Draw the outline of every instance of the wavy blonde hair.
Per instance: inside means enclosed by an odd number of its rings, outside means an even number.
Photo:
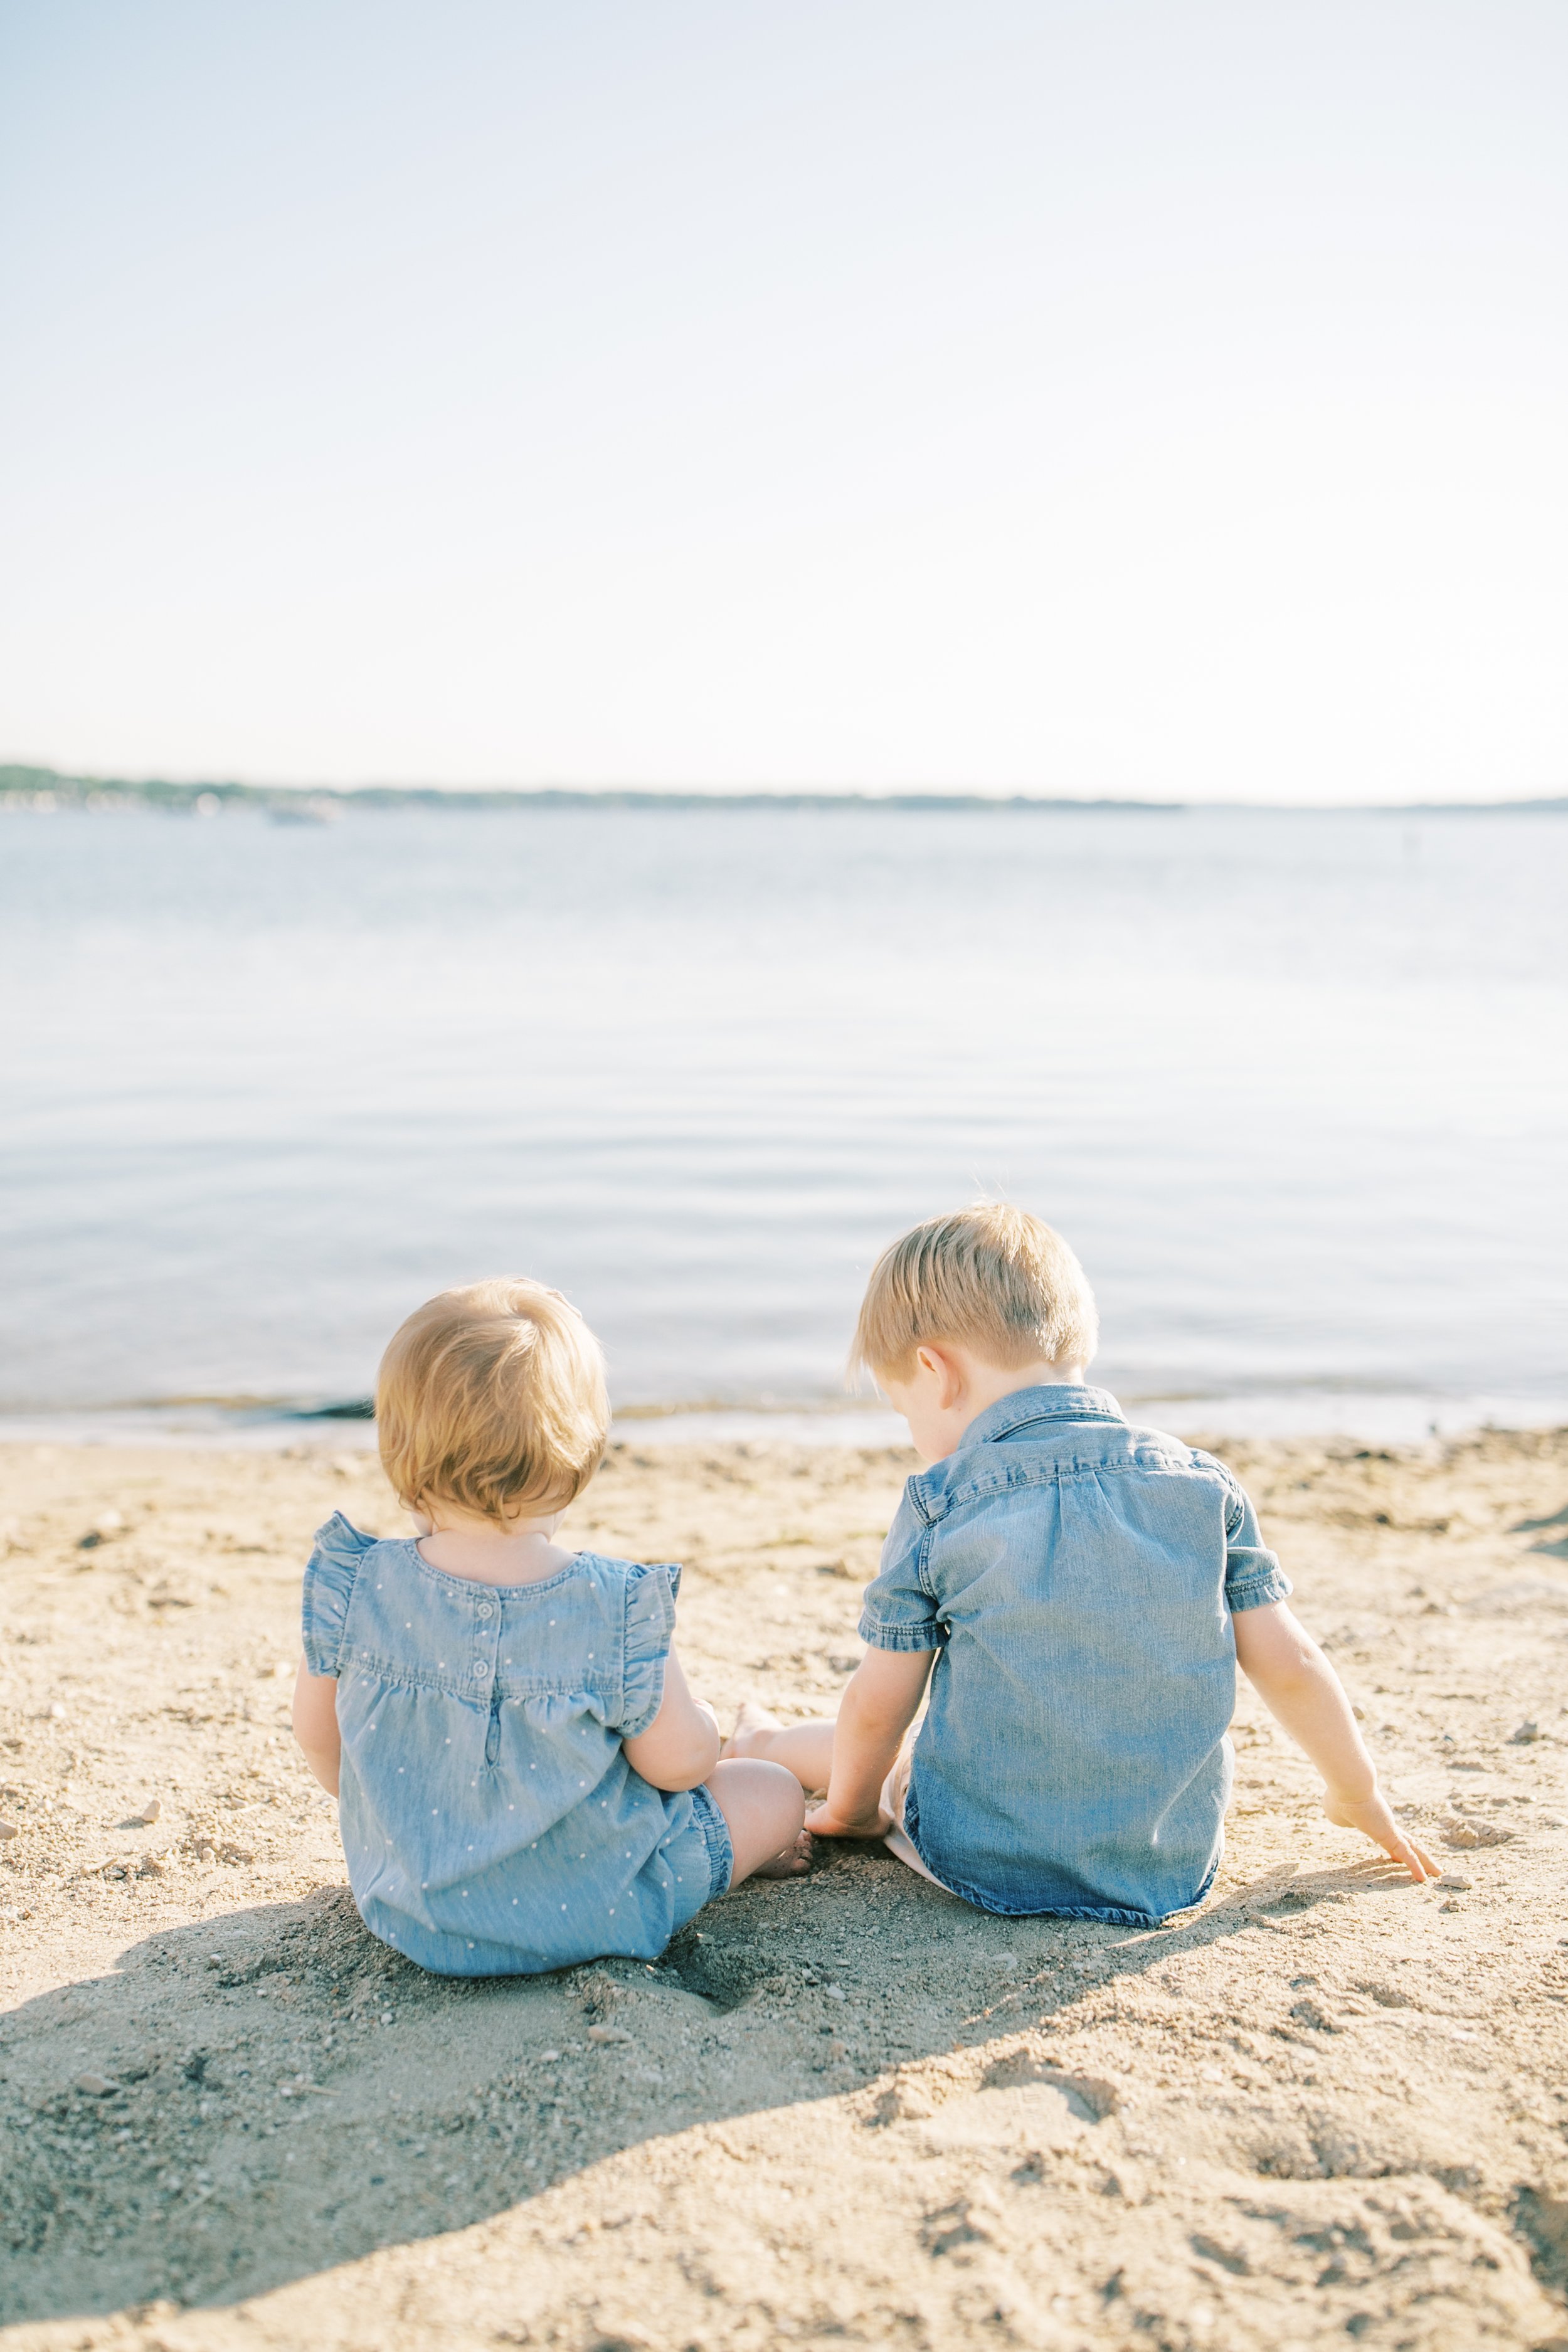
[[[586,1487],[603,1459],[610,1417],[602,1350],[580,1315],[560,1293],[528,1279],[501,1277],[440,1293],[411,1315],[396,1331],[382,1360],[376,1388],[378,1445],[383,1466],[400,1501],[410,1509],[442,1500],[499,1524],[528,1512],[540,1515],[563,1508]]]
[[[958,1341],[988,1364],[1011,1370],[1037,1360],[1087,1365],[1098,1341],[1098,1315],[1091,1289],[1075,1253],[1055,1230],[1023,1210],[1005,1203],[982,1202],[915,1226],[883,1252],[873,1269],[858,1318],[850,1357],[850,1370],[903,1376],[922,1342]]]

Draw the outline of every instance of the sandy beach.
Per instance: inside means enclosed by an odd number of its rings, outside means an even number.
[[[1363,1717],[1393,1797],[1446,1864],[1445,1884],[1419,1890],[1317,1812],[1312,1773],[1243,1691],[1226,1861],[1205,1906],[1156,1933],[981,1916],[875,1851],[827,1846],[805,1881],[754,1884],[710,1908],[654,1968],[617,1961],[545,1979],[456,1984],[422,1977],[364,1934],[347,1898],[332,1815],[289,1738],[299,1574],[311,1528],[334,1507],[379,1532],[400,1525],[374,1457],[12,1447],[1,1462],[0,1806],[0,2120],[5,2135],[0,2344],[17,2352],[81,2347],[658,2347],[880,2345],[1097,2347],[1568,2347],[1568,1433],[1492,1433],[1405,1453],[1305,1442],[1226,1445]],[[686,1562],[679,1638],[689,1673],[722,1713],[753,1692],[784,1713],[821,1712],[855,1663],[857,1604],[910,1459],[883,1450],[619,1446],[568,1530],[601,1549]]]

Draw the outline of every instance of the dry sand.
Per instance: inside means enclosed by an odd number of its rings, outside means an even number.
[[[1307,1444],[1231,1446],[1314,1628],[1329,1640],[1393,1790],[1460,1883],[1419,1891],[1317,1813],[1312,1774],[1244,1693],[1227,1860],[1203,1910],[1155,1933],[980,1916],[874,1851],[828,1847],[808,1880],[751,1885],[710,1908],[654,1969],[618,1961],[545,1979],[457,1984],[422,1977],[367,1937],[345,1895],[332,1818],[287,1736],[299,1570],[310,1528],[332,1508],[388,1532],[397,1518],[373,1460],[13,1447],[2,1468],[1,1729],[0,1964],[5,1981],[0,2346],[296,2347],[944,2346],[1079,2347],[1568,2347],[1568,1918],[1564,1918],[1568,1436],[1498,1434],[1401,1454]],[[680,1641],[696,1682],[724,1708],[753,1689],[784,1711],[819,1711],[854,1663],[856,1607],[907,1462],[887,1452],[622,1448],[575,1516],[580,1538],[633,1556],[685,1559]]]

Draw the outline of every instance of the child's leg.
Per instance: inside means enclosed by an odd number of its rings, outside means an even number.
[[[826,1790],[830,1780],[835,1721],[822,1718],[785,1727],[751,1701],[742,1706],[733,1733],[722,1750],[725,1757],[763,1759],[784,1765],[809,1791]],[[882,1805],[890,1823],[883,1841],[889,1853],[933,1884],[942,1885],[917,1851],[903,1825],[915,1732],[913,1726],[904,1738],[882,1791]]]
[[[725,1758],[755,1758],[784,1765],[807,1791],[826,1791],[831,1772],[835,1722],[829,1718],[816,1719],[785,1727],[753,1702],[742,1704],[732,1735],[721,1751]]]
[[[903,1824],[910,1781],[915,1733],[912,1726],[902,1742],[898,1756],[883,1787],[881,1802],[890,1824],[883,1842],[889,1853],[936,1885],[943,1885],[920,1854]]]
[[[733,1853],[732,1886],[752,1874],[782,1876],[802,1873],[809,1866],[810,1842],[804,1834],[805,1795],[798,1780],[776,1764],[760,1759],[731,1758],[718,1762],[704,1785],[726,1819]]]

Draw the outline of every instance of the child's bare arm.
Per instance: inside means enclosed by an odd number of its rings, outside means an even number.
[[[706,1780],[719,1759],[721,1743],[716,1717],[710,1706],[691,1696],[673,1647],[667,1657],[663,1699],[657,1716],[647,1729],[624,1742],[625,1753],[637,1772],[654,1787],[671,1793],[689,1789]]]
[[[864,1656],[846,1688],[835,1728],[831,1777],[825,1803],[806,1814],[806,1828],[815,1833],[831,1836],[881,1836],[889,1825],[879,1806],[880,1792],[905,1732],[917,1715],[936,1652],[870,1649]]]
[[[1336,1824],[1363,1831],[1407,1869],[1417,1884],[1438,1875],[1438,1867],[1420,1845],[1404,1835],[1378,1787],[1375,1767],[1362,1739],[1342,1687],[1330,1662],[1283,1602],[1239,1612],[1233,1620],[1237,1660],[1274,1716],[1295,1738],[1321,1774],[1326,1785],[1324,1811]]]
[[[318,1782],[334,1798],[339,1792],[341,1741],[336,1714],[337,1677],[312,1675],[302,1659],[298,1672],[292,1714],[293,1733]]]

